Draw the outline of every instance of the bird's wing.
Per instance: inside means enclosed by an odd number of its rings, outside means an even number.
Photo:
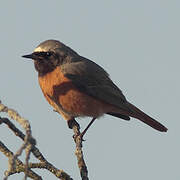
[[[160,131],[167,131],[167,128],[155,120],[130,103],[126,101],[126,99],[119,88],[115,85],[109,77],[105,70],[95,63],[82,57],[78,57],[79,60],[75,60],[70,63],[65,63],[65,64],[61,66],[64,74],[67,78],[71,79],[73,84],[81,91],[86,93],[98,99],[115,106],[121,109],[122,110],[124,110],[125,114],[110,112],[106,113],[108,114],[128,120],[130,119],[129,116],[134,117],[138,119],[152,127]]]
[[[125,97],[122,93],[120,89],[114,84],[105,70],[94,62],[80,56],[78,58],[70,63],[67,63],[61,66],[61,69],[64,74],[67,78],[71,79],[73,84],[82,92],[84,92],[91,96],[110,104],[122,109],[127,108],[123,105],[127,102]]]

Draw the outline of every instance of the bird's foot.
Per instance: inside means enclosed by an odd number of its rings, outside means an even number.
[[[76,143],[77,139],[78,139],[83,142],[84,141],[85,141],[83,138],[83,134],[81,133],[77,134],[75,134],[74,133],[73,138]]]
[[[80,127],[77,121],[73,118],[67,121],[67,123],[69,128],[72,129],[73,129],[74,125],[75,126],[79,129],[80,129]]]

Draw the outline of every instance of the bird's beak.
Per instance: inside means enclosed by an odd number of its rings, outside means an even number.
[[[33,53],[31,54],[21,56],[24,58],[35,59],[36,59],[36,55]]]

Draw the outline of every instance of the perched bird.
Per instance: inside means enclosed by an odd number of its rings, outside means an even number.
[[[50,104],[56,109],[57,105],[60,113],[67,122],[71,129],[71,122],[74,121],[76,117],[84,117],[86,116],[94,118],[91,123],[97,118],[104,114],[108,114],[125,120],[130,120],[130,117],[136,118],[150,126],[155,129],[162,132],[166,132],[167,128],[160,123],[143,112],[131,103],[127,101],[121,90],[116,86],[110,78],[107,72],[100,66],[94,62],[86,58],[81,56],[69,47],[62,43],[56,40],[46,40],[39,45],[35,48],[34,52],[28,55],[24,55],[23,57],[33,59],[35,68],[38,73],[38,78],[40,86],[45,97]]]

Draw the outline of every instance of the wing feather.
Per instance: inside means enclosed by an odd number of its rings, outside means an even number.
[[[125,97],[120,89],[113,83],[108,74],[104,69],[92,61],[80,56],[78,58],[74,59],[71,63],[67,63],[61,66],[61,69],[64,74],[67,78],[71,79],[74,85],[81,91],[87,93],[87,94],[103,101],[110,104],[123,109],[127,107],[123,105],[127,102]]]

